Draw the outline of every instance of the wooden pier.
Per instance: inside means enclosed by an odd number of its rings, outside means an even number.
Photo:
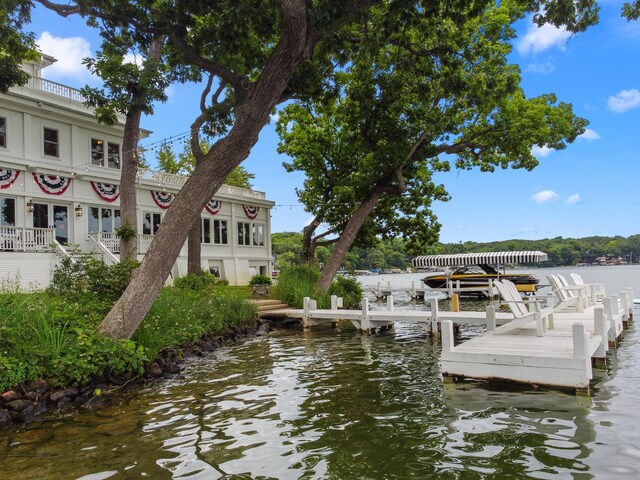
[[[488,380],[496,379],[557,387],[572,388],[579,393],[588,392],[593,373],[592,364],[605,364],[608,348],[615,348],[626,324],[632,319],[634,300],[632,291],[628,289],[577,311],[555,310],[551,308],[542,309],[533,301],[530,309],[515,310],[515,299],[505,299],[512,309],[512,313],[498,312],[492,304],[483,312],[461,311],[443,311],[438,308],[438,299],[431,299],[429,310],[395,310],[391,293],[387,298],[387,309],[371,311],[368,299],[363,299],[361,310],[341,310],[341,299],[333,296],[331,309],[318,309],[314,300],[305,297],[303,309],[274,310],[263,315],[301,319],[304,329],[323,324],[335,324],[340,320],[350,321],[357,329],[367,334],[380,330],[392,329],[396,322],[410,322],[424,325],[429,333],[435,336],[442,332],[442,374],[445,379],[470,378]],[[486,324],[486,332],[459,344],[455,345],[454,324]]]

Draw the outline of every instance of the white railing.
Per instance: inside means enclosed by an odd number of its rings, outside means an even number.
[[[158,187],[173,187],[179,189],[187,182],[188,176],[150,170],[144,169],[140,169],[137,174],[138,182],[144,181],[152,183]],[[265,193],[243,188],[226,185],[222,185],[216,193],[220,193],[262,200],[266,198]]]
[[[35,228],[4,226],[0,226],[0,251],[11,251],[34,252],[51,250],[51,246],[55,240],[55,236],[54,229],[50,228]]]
[[[93,242],[99,249],[102,253],[103,258],[104,262],[108,265],[113,265],[119,263],[119,259],[116,257],[108,244],[113,242],[110,241],[110,236],[113,236],[118,242],[117,247],[117,251],[119,251],[119,240],[114,234],[110,233],[99,233],[92,233],[88,235],[89,240]]]
[[[111,254],[116,254],[120,253],[120,240],[115,233],[109,232],[98,232],[89,234],[89,238],[100,247],[103,248]],[[139,254],[146,254],[153,239],[153,235],[147,235],[139,234],[137,240],[137,250]]]
[[[85,97],[81,94],[80,90],[39,77],[30,77],[27,83],[27,86],[40,90],[44,92],[59,96],[82,103],[85,101]]]

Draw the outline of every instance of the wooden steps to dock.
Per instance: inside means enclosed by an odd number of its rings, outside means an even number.
[[[258,300],[251,300],[250,303],[256,305],[258,309],[258,317],[263,318],[278,317],[280,318],[289,316],[288,313],[291,310],[289,305],[281,302],[281,301],[276,299],[272,300],[268,299],[262,299]]]

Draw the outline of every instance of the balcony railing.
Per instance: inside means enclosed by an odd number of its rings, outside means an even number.
[[[52,245],[55,244],[55,234],[54,229],[42,228],[12,227],[14,226],[0,226],[0,251],[38,252],[48,251],[52,250]]]
[[[85,101],[85,97],[81,94],[80,90],[39,77],[30,77],[26,86],[40,90],[44,92],[59,96],[82,103]]]
[[[138,171],[138,181],[144,181],[152,183],[160,187],[171,187],[179,189],[185,184],[189,177],[184,175],[180,175],[163,172],[142,169]],[[217,193],[219,193],[246,197],[250,199],[257,199],[261,200],[265,199],[265,193],[227,185],[222,185]]]

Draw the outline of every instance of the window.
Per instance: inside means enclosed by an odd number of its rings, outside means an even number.
[[[2,117],[0,117],[0,147],[5,147],[5,149],[7,145],[6,142],[6,119]]]
[[[247,222],[238,222],[238,245],[243,245],[247,246],[251,245],[250,240],[250,228],[251,224]]]
[[[264,225],[262,224],[252,224],[253,238],[253,245],[256,246],[264,246],[264,240],[265,242],[264,233]]]
[[[58,131],[53,129],[47,128],[45,126],[43,135],[44,141],[43,146],[45,155],[57,157],[59,156],[59,146]]]
[[[246,246],[264,246],[265,242],[265,235],[264,224],[243,222],[238,222],[238,244]]]
[[[161,213],[143,212],[143,235],[155,235],[158,231],[160,227],[161,221]]]
[[[116,209],[97,207],[89,207],[88,224],[88,233],[95,233],[99,232],[106,233],[111,233],[121,226],[121,221],[120,210]]]
[[[105,161],[105,141],[101,139],[91,138],[91,164],[95,166],[105,166],[105,164],[110,168],[120,169],[120,145],[112,142],[107,142],[107,151],[106,164]]]
[[[98,166],[104,166],[104,142],[99,139],[95,139],[91,138],[91,164]]]
[[[15,226],[15,198],[0,197],[0,226]]]
[[[118,169],[120,168],[120,145],[109,142],[108,145],[108,167]]]
[[[227,229],[227,220],[213,220],[209,218],[202,218],[201,242],[207,244],[225,245],[228,244]]]
[[[227,231],[227,220],[213,220],[214,228],[214,244],[219,244],[224,245],[228,244]]]

